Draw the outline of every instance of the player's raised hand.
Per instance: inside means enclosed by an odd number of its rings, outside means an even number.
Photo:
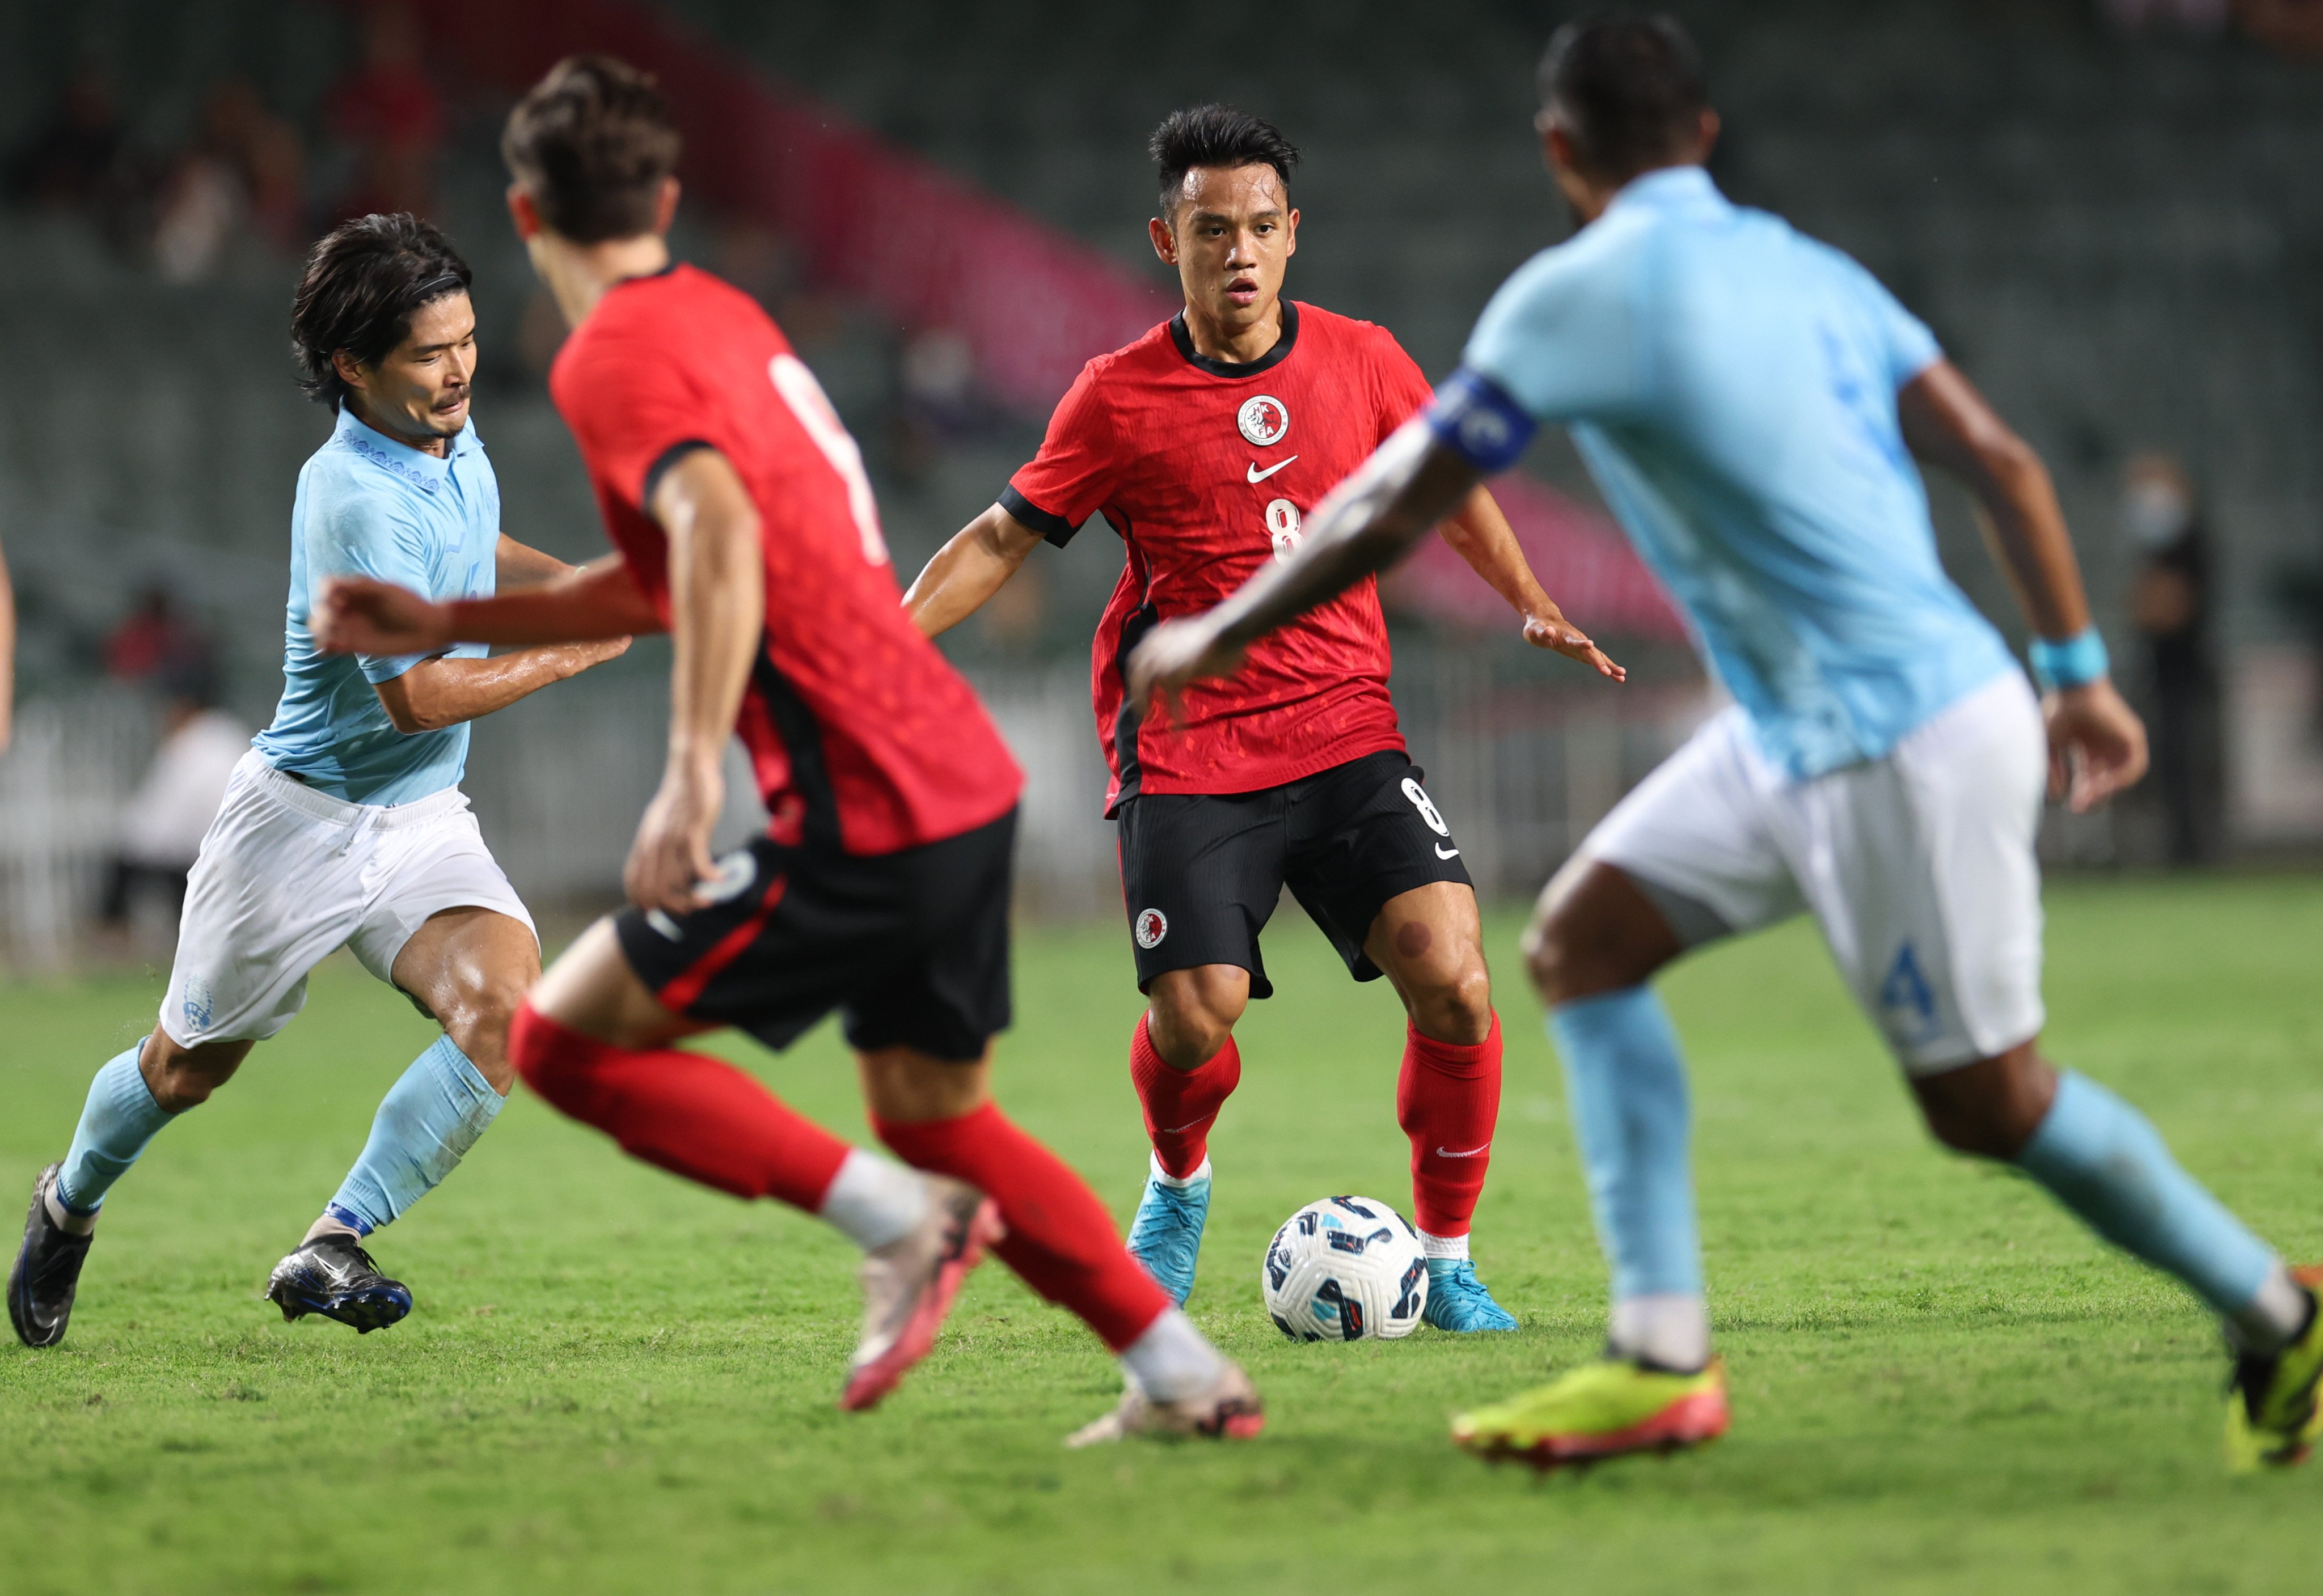
[[[1617,683],[1626,682],[1626,668],[1611,660],[1591,639],[1575,628],[1552,603],[1545,610],[1525,614],[1523,637],[1529,646],[1556,652],[1593,668],[1601,676]]]
[[[2147,736],[2143,723],[2107,677],[2051,693],[2043,701],[2050,743],[2050,798],[2069,800],[2073,813],[2087,813],[2143,778],[2148,765]]]
[[[450,636],[448,607],[398,586],[369,578],[339,575],[324,580],[308,619],[308,628],[317,646],[330,654],[402,655],[428,652],[456,641]]]
[[[1128,702],[1143,711],[1151,709],[1158,693],[1172,724],[1180,718],[1182,688],[1197,680],[1230,674],[1243,664],[1244,648],[1223,641],[1212,613],[1165,621],[1150,632],[1131,655],[1127,674]]]
[[[724,783],[717,757],[683,758],[673,757],[661,784],[644,814],[624,868],[624,889],[629,901],[642,909],[677,913],[693,911],[704,902],[696,888],[715,873],[710,849],[711,832],[724,804]]]

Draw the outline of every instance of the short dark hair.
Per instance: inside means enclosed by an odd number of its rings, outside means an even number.
[[[510,113],[500,151],[511,175],[530,193],[546,225],[565,238],[584,244],[633,237],[653,231],[662,183],[676,170],[683,139],[654,78],[607,55],[578,55],[559,61]]]
[[[1153,132],[1148,142],[1149,153],[1157,167],[1162,216],[1166,220],[1173,217],[1186,173],[1200,167],[1272,166],[1288,192],[1291,169],[1300,160],[1299,151],[1273,124],[1259,117],[1222,104],[1210,104],[1171,113]]]
[[[336,410],[349,390],[333,362],[343,350],[360,365],[374,366],[405,340],[418,310],[442,298],[468,291],[473,278],[469,266],[436,226],[409,213],[368,216],[343,223],[317,242],[309,252],[294,300],[291,321],[292,349],[300,371],[300,385],[311,398]]]
[[[1538,69],[1542,107],[1566,129],[1580,165],[1595,177],[1623,179],[1683,155],[1709,103],[1706,80],[1699,54],[1681,25],[1666,14],[1603,14],[1568,23],[1553,35]]]

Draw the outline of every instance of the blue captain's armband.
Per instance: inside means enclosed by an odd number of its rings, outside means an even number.
[[[2109,670],[2109,656],[2097,628],[2092,625],[2070,638],[2057,641],[2034,636],[2028,648],[2029,664],[2035,682],[2044,693],[2081,686],[2106,677]]]
[[[1491,379],[1464,365],[1446,381],[1425,413],[1431,433],[1446,447],[1489,477],[1509,468],[1524,453],[1538,424],[1506,390]]]

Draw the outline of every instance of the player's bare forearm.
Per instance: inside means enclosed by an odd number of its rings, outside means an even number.
[[[996,503],[949,540],[916,578],[904,597],[904,611],[924,636],[937,637],[973,614],[1013,576],[1042,539],[1041,534],[1017,521]]]
[[[502,534],[496,547],[496,587],[501,591],[535,587],[550,582],[575,569],[567,563],[522,544]]]
[[[631,580],[620,555],[609,555],[537,586],[485,599],[440,602],[375,579],[354,577],[326,578],[307,620],[318,647],[330,653],[391,656],[431,652],[465,641],[520,647],[549,643],[603,641],[666,630],[660,617]]]
[[[374,689],[396,729],[408,734],[441,729],[493,713],[552,683],[570,677],[627,650],[627,637],[609,641],[538,646],[486,658],[439,658],[422,661],[399,676],[375,684]]]
[[[1968,486],[1977,503],[1979,522],[2033,630],[2040,637],[2062,640],[2087,629],[2091,619],[2079,565],[2050,475],[2037,454],[2008,427],[1963,374],[1947,362],[1940,362],[1903,388],[1898,397],[1899,417],[1906,441],[1917,456],[1956,475]]]
[[[1526,641],[1535,647],[1554,650],[1589,665],[1611,681],[1625,681],[1627,673],[1568,621],[1560,609],[1547,595],[1525,556],[1514,531],[1486,488],[1480,483],[1438,528],[1438,534],[1520,617]]]

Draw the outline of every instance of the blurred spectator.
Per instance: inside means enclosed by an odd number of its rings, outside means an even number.
[[[133,610],[112,630],[104,646],[107,674],[124,681],[154,683],[214,677],[215,654],[209,637],[179,609],[170,591],[158,584],[147,589]]]
[[[123,149],[124,133],[108,83],[96,65],[83,65],[69,81],[56,110],[8,161],[8,188],[12,197],[50,210],[88,210],[99,204]]]
[[[170,173],[157,207],[153,246],[156,263],[166,280],[193,282],[211,274],[232,241],[248,227],[279,252],[294,252],[304,244],[308,228],[304,205],[304,151],[295,129],[268,111],[246,78],[229,78],[214,86],[205,104],[198,137]]]
[[[972,348],[964,335],[950,328],[936,327],[915,331],[906,337],[899,352],[893,467],[908,481],[916,481],[932,468],[941,449],[968,436],[975,423],[974,393],[975,365]]]
[[[2144,645],[2153,753],[2153,794],[2165,812],[2169,862],[2181,866],[2207,861],[2217,854],[2223,800],[2220,686],[2213,638],[2211,551],[2207,527],[2190,482],[2179,462],[2165,454],[2134,456],[2126,468],[2123,507],[2124,528],[2138,561],[2131,597],[2131,619]]]
[[[2323,0],[2235,0],[2232,11],[2244,30],[2262,42],[2287,55],[2323,59]]]
[[[430,210],[435,161],[445,135],[445,115],[442,100],[422,68],[422,32],[413,10],[398,0],[377,0],[364,11],[361,63],[335,85],[330,95],[332,133],[356,149],[357,167],[354,188],[337,207],[343,216],[407,211],[426,216]]]
[[[141,899],[158,899],[172,927],[182,907],[188,876],[204,836],[221,803],[233,769],[250,747],[252,729],[214,705],[214,683],[205,671],[172,667],[160,678],[165,699],[162,740],[148,770],[123,811],[117,852],[109,868],[101,914],[108,925],[128,926]]]

